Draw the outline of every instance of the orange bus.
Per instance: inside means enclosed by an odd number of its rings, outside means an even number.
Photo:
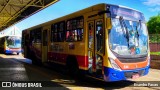
[[[132,79],[137,78],[141,76],[147,75],[149,71],[150,60],[149,45],[148,41],[149,41],[148,33],[143,13],[133,9],[127,7],[116,5],[106,4],[102,3],[102,4],[95,5],[90,7],[65,16],[59,18],[27,29],[22,32],[22,44],[24,51],[24,57],[32,59],[35,63],[39,62],[44,63],[46,62],[51,63],[61,64],[66,66],[70,74],[77,75],[77,71],[82,71],[87,76],[95,78],[106,81],[113,81],[126,80],[132,78]]]

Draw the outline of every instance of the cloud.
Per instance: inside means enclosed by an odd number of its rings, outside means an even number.
[[[149,10],[153,12],[160,11],[160,7],[157,7],[153,8],[149,8]]]
[[[143,2],[143,4],[149,6],[149,10],[153,12],[155,12],[160,11],[160,0],[147,0]]]
[[[160,0],[148,0],[142,3],[146,5],[149,6],[160,6]]]

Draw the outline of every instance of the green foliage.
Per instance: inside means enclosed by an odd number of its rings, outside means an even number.
[[[150,55],[160,55],[160,52],[150,52]]]
[[[149,35],[150,43],[160,43],[160,34],[151,34]]]
[[[147,24],[148,28],[149,34],[160,34],[160,14],[156,15],[158,16],[154,16],[150,18]]]

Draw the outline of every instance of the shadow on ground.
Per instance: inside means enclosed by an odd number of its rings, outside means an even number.
[[[26,70],[26,73],[29,79],[28,81],[39,81],[43,83],[46,87],[63,87],[65,88],[63,89],[68,89],[64,87],[85,87],[95,88],[112,89],[118,89],[131,86],[136,82],[133,81],[125,81],[109,82],[105,82],[93,79],[93,78],[84,77],[79,79],[74,80],[74,79],[65,74],[65,72],[63,72],[65,68],[61,68],[63,67],[58,65],[52,64],[51,64],[48,66],[45,65],[45,66],[32,65],[32,61],[29,59],[11,58],[4,58],[0,56],[0,61],[1,59],[4,60],[4,59],[7,61],[5,62],[17,61],[21,64],[23,64]]]

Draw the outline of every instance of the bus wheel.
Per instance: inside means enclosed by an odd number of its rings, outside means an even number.
[[[33,52],[33,56],[31,56],[32,64],[35,65],[42,66],[43,64],[40,59],[37,58]]]
[[[78,64],[76,60],[67,60],[67,72],[70,77],[71,75],[71,78],[77,79],[79,76],[79,69]]]

